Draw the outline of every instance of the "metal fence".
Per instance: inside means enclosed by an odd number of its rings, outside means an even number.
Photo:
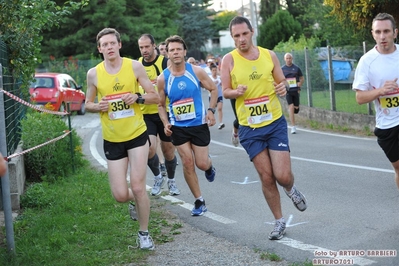
[[[301,88],[300,99],[302,105],[334,111],[362,114],[372,114],[372,109],[370,105],[358,105],[355,98],[355,93],[352,89],[355,69],[358,61],[365,52],[366,48],[362,46],[354,47],[335,48],[331,47],[319,48],[311,50],[305,48],[301,51],[288,51],[293,55],[294,63],[300,67],[305,77],[305,82]],[[285,65],[284,58],[284,53],[276,53],[280,61],[281,65]]]
[[[16,149],[20,141],[21,137],[21,130],[20,121],[24,116],[26,111],[26,107],[10,98],[6,95],[4,95],[5,126],[7,150],[7,155],[3,154],[5,156],[11,155]],[[17,80],[15,80],[12,74],[13,70],[9,63],[8,56],[8,52],[6,44],[0,39],[0,62],[2,67],[3,81],[3,89],[21,98],[26,100],[28,93],[21,88],[21,83]],[[5,136],[0,136],[2,138]]]
[[[290,52],[293,56],[293,62],[302,70],[305,80],[300,93],[300,104],[305,106],[319,108],[333,111],[362,114],[372,114],[372,104],[364,105],[358,105],[355,98],[355,93],[352,89],[355,68],[359,59],[368,50],[364,42],[362,45],[357,46],[335,47],[322,47],[314,49],[305,49],[296,51],[275,52],[279,60],[282,67],[285,64],[284,57],[285,52]],[[223,51],[215,49],[210,53],[223,55],[232,50],[232,48]]]

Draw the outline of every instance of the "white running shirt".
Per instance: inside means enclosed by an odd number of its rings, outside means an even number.
[[[390,54],[380,54],[375,47],[362,56],[356,69],[353,85],[353,90],[359,90],[364,91],[376,89],[382,87],[385,82],[397,78],[398,87],[393,94],[381,96],[374,101],[376,116],[376,127],[380,129],[388,129],[399,125],[399,45],[395,44],[396,50]]]

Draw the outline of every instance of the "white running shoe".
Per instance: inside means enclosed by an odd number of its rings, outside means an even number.
[[[162,176],[160,177],[162,178],[159,178],[155,177],[154,180],[154,184],[151,191],[151,195],[155,196],[160,194],[161,192],[161,190],[164,185],[165,181],[166,178]]]
[[[291,129],[291,134],[296,134],[296,128],[294,125]]]
[[[276,221],[275,224],[275,226],[273,230],[269,235],[269,239],[272,240],[279,240],[284,237],[286,225],[285,222]]]
[[[176,195],[180,195],[180,192],[176,185],[176,183],[174,179],[169,179],[168,182],[169,193],[171,196]]]
[[[156,247],[155,246],[151,237],[148,232],[141,234],[139,231],[137,241],[137,245],[140,249],[145,250],[152,250]]]

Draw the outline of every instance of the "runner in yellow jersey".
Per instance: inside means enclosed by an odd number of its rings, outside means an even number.
[[[146,162],[148,157],[149,145],[147,129],[138,103],[155,104],[159,103],[159,97],[140,62],[120,57],[121,42],[120,35],[114,28],[105,28],[97,34],[97,50],[104,56],[104,61],[88,71],[87,78],[86,110],[90,112],[99,112],[104,142],[104,152],[107,159],[108,172],[111,190],[116,201],[121,202],[135,201],[139,224],[138,240],[141,249],[153,250],[154,244],[148,232],[148,228],[150,209],[150,203],[146,189]],[[128,166],[130,166],[130,189],[126,181]],[[141,96],[139,92],[139,82],[147,94]],[[97,95],[98,103],[94,102]]]
[[[285,232],[285,222],[281,208],[280,195],[276,184],[281,185],[286,193],[292,200],[298,210],[303,211],[307,208],[306,199],[294,186],[294,179],[291,167],[287,128],[287,123],[282,113],[281,105],[278,98],[286,95],[289,85],[284,76],[277,57],[274,52],[253,45],[252,40],[254,31],[248,19],[238,16],[231,20],[229,27],[231,35],[234,40],[236,49],[224,56],[221,69],[221,76],[223,87],[223,94],[225,98],[236,99],[235,106],[239,124],[239,138],[241,144],[245,149],[259,174],[262,185],[263,194],[275,218],[275,226],[268,239],[274,240],[281,239]]]
[[[151,190],[151,195],[159,195],[165,182],[165,176],[160,170],[160,160],[156,152],[158,144],[157,141],[157,135],[159,136],[162,153],[165,159],[165,164],[161,165],[161,169],[165,168],[168,179],[169,195],[179,195],[180,192],[176,185],[175,178],[175,171],[177,163],[177,159],[175,155],[175,148],[170,137],[165,135],[163,123],[158,114],[158,107],[157,103],[152,105],[141,105],[141,109],[143,113],[144,119],[147,126],[147,130],[150,140],[150,150],[147,164],[151,170],[154,176],[154,184]],[[147,75],[154,85],[155,89],[158,90],[156,84],[158,77],[167,66],[168,64],[168,59],[161,55],[158,55],[154,52],[156,47],[154,37],[149,34],[144,34],[139,37],[138,43],[141,55],[138,61],[142,63],[146,71]]]

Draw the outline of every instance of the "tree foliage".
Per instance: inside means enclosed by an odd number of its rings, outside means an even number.
[[[274,15],[259,27],[258,44],[269,49],[273,49],[279,42],[283,42],[288,41],[293,36],[294,40],[298,39],[302,32],[301,26],[299,22],[295,20],[289,12],[284,10],[280,10]]]
[[[43,30],[54,25],[58,25],[66,15],[71,14],[72,11],[78,9],[86,4],[84,0],[80,2],[63,1],[61,5],[57,5],[54,1],[46,0],[37,1],[23,0],[16,0],[10,1],[0,0],[0,32],[4,41],[7,45],[9,50],[9,59],[14,71],[13,76],[22,81],[22,86],[26,86],[32,78],[38,62],[40,62],[40,47],[42,40],[41,34]]]
[[[325,4],[331,6],[332,8],[331,14],[336,16],[341,23],[345,26],[353,25],[356,30],[361,32],[364,38],[370,39],[370,33],[372,21],[375,16],[379,13],[384,13],[382,12],[390,13],[395,19],[397,23],[399,20],[399,0],[350,0],[346,1],[336,0],[325,0]]]
[[[179,22],[179,35],[184,39],[189,50],[200,50],[204,45],[209,38],[212,37],[213,31],[211,27],[211,22],[207,17],[213,14],[206,8],[210,6],[209,1],[205,0],[177,0],[182,5],[179,11],[180,17]]]
[[[264,22],[271,17],[278,11],[281,9],[280,2],[279,0],[261,0],[260,5],[260,16],[262,20]]]
[[[235,11],[222,11],[214,16],[211,26],[214,32],[212,36],[215,37],[219,37],[219,31],[224,30],[228,30],[230,21],[236,16],[239,14]]]
[[[63,23],[57,28],[52,28],[45,32],[43,43],[43,55],[48,57],[63,58],[72,56],[80,58],[90,58],[93,54],[98,55],[95,38],[98,32],[105,27],[110,27],[114,28],[120,32],[122,40],[122,45],[121,54],[128,57],[139,58],[140,54],[137,43],[138,38],[145,33],[149,33],[153,35],[157,42],[163,41],[169,36],[177,32],[176,20],[179,7],[175,0],[111,0],[107,1],[99,0],[90,0],[89,4],[84,8],[74,13],[64,17]]]

